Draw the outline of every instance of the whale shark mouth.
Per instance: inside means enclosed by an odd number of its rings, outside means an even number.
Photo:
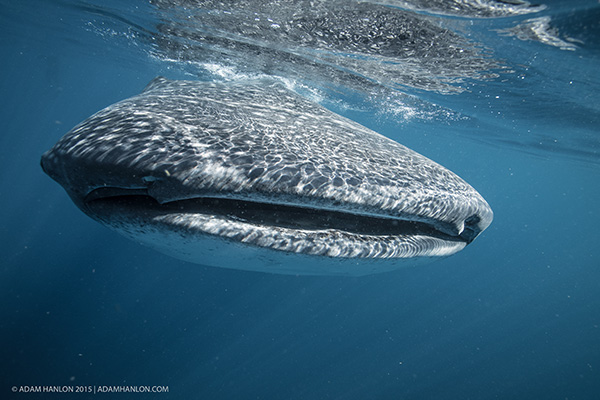
[[[195,197],[161,203],[148,194],[147,188],[130,189],[103,187],[92,190],[84,199],[84,206],[91,215],[110,224],[110,219],[131,217],[137,220],[154,221],[170,221],[176,225],[169,216],[186,216],[188,228],[196,228],[218,236],[223,232],[212,232],[188,220],[198,219],[206,221],[206,217],[221,221],[227,221],[247,226],[276,231],[314,233],[337,232],[346,237],[351,236],[369,240],[401,237],[406,238],[424,237],[445,242],[455,242],[450,247],[463,247],[471,242],[480,233],[478,215],[465,220],[464,229],[459,232],[443,222],[434,220],[426,221],[405,219],[346,211],[340,206],[336,209],[332,207],[317,208],[312,206],[254,201],[240,198],[226,197]],[[258,244],[235,235],[234,236],[223,234],[231,239],[243,241],[249,244]]]

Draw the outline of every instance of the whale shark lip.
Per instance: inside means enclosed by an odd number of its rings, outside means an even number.
[[[477,224],[481,221],[477,215],[466,220],[461,231],[449,228],[447,223],[433,220],[428,221],[404,219],[372,214],[360,214],[340,208],[329,207],[317,208],[312,205],[304,206],[273,202],[256,201],[240,198],[207,196],[195,197],[161,203],[151,196],[146,188],[119,188],[103,187],[92,190],[84,199],[85,208],[98,219],[104,219],[118,213],[122,216],[133,216],[138,220],[140,215],[147,221],[158,220],[170,215],[186,215],[188,219],[197,216],[205,216],[232,221],[246,225],[295,231],[336,231],[357,237],[425,237],[434,238],[447,242],[461,242],[465,245],[471,243],[481,231]]]

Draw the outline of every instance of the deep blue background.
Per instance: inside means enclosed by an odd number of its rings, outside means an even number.
[[[42,397],[10,393],[13,385],[169,385],[169,393],[153,395],[157,398],[250,399],[435,399],[600,399],[600,210],[600,160],[575,158],[527,147],[529,138],[511,145],[492,140],[497,133],[459,134],[448,124],[418,122],[398,124],[361,113],[345,114],[395,139],[451,169],[475,187],[490,202],[496,217],[490,228],[468,248],[454,256],[430,265],[375,276],[352,278],[282,276],[205,267],[181,262],[129,242],[88,218],[73,205],[61,187],[43,174],[38,158],[75,124],[107,105],[139,92],[156,75],[185,78],[181,71],[155,59],[131,41],[112,41],[110,35],[100,36],[86,21],[94,21],[94,14],[57,2],[32,1],[20,2],[0,1],[1,120],[0,158],[0,398]],[[511,131],[532,129],[531,120],[506,120]],[[468,108],[475,94],[452,98],[455,108]],[[549,137],[569,137],[569,127],[557,125]],[[587,79],[598,82],[597,70],[589,69]],[[560,98],[563,88],[545,88]],[[597,127],[586,134],[598,135]]]

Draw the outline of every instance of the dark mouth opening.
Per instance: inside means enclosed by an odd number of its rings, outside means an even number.
[[[175,213],[198,213],[218,216],[246,223],[302,230],[337,230],[360,235],[385,236],[407,235],[411,236],[424,235],[450,241],[460,241],[470,243],[480,232],[476,227],[479,218],[475,216],[466,221],[464,231],[459,235],[452,235],[442,232],[433,225],[425,222],[356,214],[347,212],[282,204],[256,202],[242,199],[203,197],[174,201],[161,204],[147,194],[147,189],[97,188],[85,198],[85,205],[91,211],[97,210],[132,211],[146,218],[150,218],[154,216]]]

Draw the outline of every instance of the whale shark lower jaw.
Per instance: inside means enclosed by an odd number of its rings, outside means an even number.
[[[463,249],[472,239],[467,228],[459,235],[453,236],[438,230],[432,225],[421,222],[354,214],[345,212],[242,200],[210,197],[181,200],[161,204],[138,190],[133,191],[104,197],[93,194],[82,209],[90,216],[129,238],[185,261],[238,269],[285,274],[310,275],[337,275],[360,276],[393,270],[405,265],[414,265],[418,262],[451,255]]]
[[[494,214],[479,193],[452,172],[400,144],[305,99],[276,83],[248,82],[226,84],[156,79],[141,94],[110,106],[77,125],[41,158],[42,169],[63,186],[76,205],[91,217],[126,236],[181,259],[207,265],[283,273],[360,275],[396,269],[403,264],[413,264],[419,259],[449,256],[472,242],[491,222]]]

